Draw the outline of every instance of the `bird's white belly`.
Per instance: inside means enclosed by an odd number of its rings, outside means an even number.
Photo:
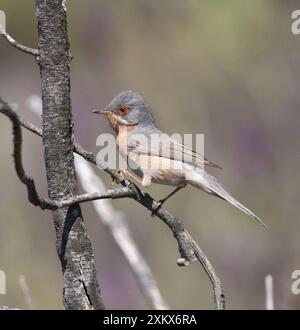
[[[152,182],[162,184],[176,186],[184,185],[186,182],[186,177],[189,170],[184,163],[178,161],[170,160],[166,158],[157,156],[139,155],[135,157],[130,157],[130,167],[135,174],[142,178],[144,173],[151,175]]]

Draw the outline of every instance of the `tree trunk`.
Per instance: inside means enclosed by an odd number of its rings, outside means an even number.
[[[69,198],[78,194],[78,183],[75,172],[73,154],[73,126],[70,97],[70,58],[65,0],[36,0],[36,19],[37,17],[39,56],[38,61],[40,68],[43,109],[43,134],[44,156],[47,175],[48,191],[49,197],[54,200],[59,200]],[[62,268],[64,279],[64,304],[67,309],[104,309],[100,289],[97,281],[93,253],[90,241],[79,205],[76,204],[70,208],[60,209],[53,212],[53,217],[56,233],[56,246]]]

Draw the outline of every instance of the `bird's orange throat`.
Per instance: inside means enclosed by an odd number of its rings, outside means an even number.
[[[118,120],[112,112],[108,112],[105,114],[111,126],[115,131],[118,135],[119,129],[119,127],[120,125]]]
[[[128,132],[131,132],[137,124],[129,124],[131,123],[125,124],[119,120],[117,116],[112,112],[108,112],[105,114],[111,126],[117,134],[119,133],[120,129],[125,130]]]

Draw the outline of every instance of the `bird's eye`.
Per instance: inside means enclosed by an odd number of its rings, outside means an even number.
[[[124,116],[125,115],[128,113],[128,107],[124,105],[123,105],[121,106],[120,106],[118,110],[120,115]]]

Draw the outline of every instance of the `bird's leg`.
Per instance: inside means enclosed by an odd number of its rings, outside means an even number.
[[[163,204],[164,203],[172,196],[179,191],[185,187],[186,187],[186,183],[184,186],[180,186],[175,189],[169,194],[164,198],[158,201],[157,203],[157,205],[158,203],[160,208]]]
[[[133,179],[139,183],[142,184],[142,180],[140,178],[126,170],[127,169],[118,169],[117,171],[120,176],[121,176],[122,180],[125,180],[125,176],[127,176]],[[129,186],[135,193],[137,197],[140,195],[140,191],[139,189],[134,182],[131,182]]]
[[[150,187],[152,182],[152,178],[150,174],[145,172],[143,174],[142,183],[142,187],[146,188]]]
[[[187,184],[183,184],[185,185],[180,185],[164,198],[160,200],[157,202],[155,207],[152,212],[152,216],[154,216],[158,209],[172,196],[185,187],[186,187]]]

